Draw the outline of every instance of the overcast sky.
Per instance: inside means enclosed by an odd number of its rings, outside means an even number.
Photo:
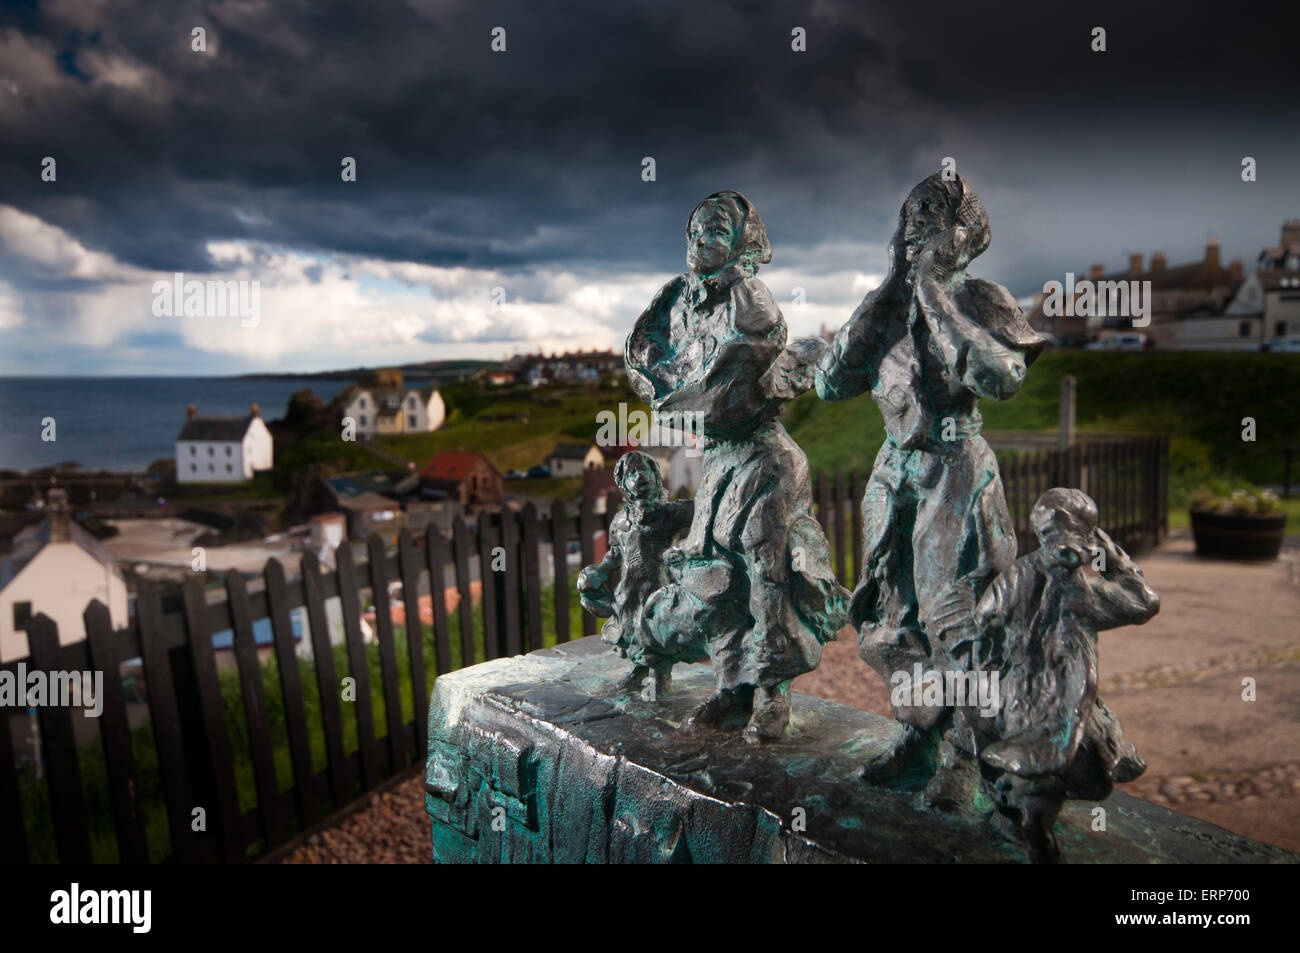
[[[761,272],[797,335],[840,324],[883,273],[886,243],[905,192],[949,156],[982,197],[992,222],[993,245],[971,270],[1024,296],[1097,260],[1119,270],[1130,251],[1165,250],[1171,265],[1201,257],[1208,236],[1249,264],[1287,217],[1300,217],[1300,69],[1286,7],[1086,3],[1067,13],[1040,2],[882,4],[599,0],[563,3],[422,0],[358,3],[223,0],[6,3],[0,13],[0,373],[216,374],[506,355],[519,350],[617,347],[658,286],[684,268],[684,219],[700,197],[723,188],[740,189],[764,215],[775,257]],[[188,278],[259,281],[261,318],[155,316],[153,283],[180,271]],[[1257,159],[1258,181],[1241,182],[1242,157]],[[357,181],[341,181],[342,157],[355,157]],[[1105,27],[1107,51],[1091,51],[1093,27]],[[806,53],[791,50],[793,28],[806,30]],[[206,53],[191,50],[194,27],[206,30]],[[656,181],[642,181],[642,158],[655,158]],[[45,156],[56,159],[56,181],[41,181]],[[492,51],[493,28],[504,27],[506,51]],[[805,288],[806,305],[791,304],[794,287]]]

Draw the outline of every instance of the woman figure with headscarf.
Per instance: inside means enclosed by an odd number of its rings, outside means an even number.
[[[812,387],[812,369],[825,344],[811,339],[786,346],[787,326],[769,290],[754,274],[772,256],[767,234],[757,211],[742,194],[724,190],[701,201],[688,220],[687,272],[665,285],[637,321],[627,341],[625,357],[632,388],[659,413],[690,411],[702,436],[702,476],[689,535],[665,560],[673,580],[646,603],[642,624],[664,652],[684,661],[707,652],[715,668],[715,692],[691,717],[689,725],[720,725],[736,717],[744,721],[747,742],[780,738],[790,718],[789,687],[793,678],[818,666],[823,646],[847,620],[847,591],[835,581],[825,534],[813,516],[808,460],[777,420],[782,404]]]
[[[973,608],[991,579],[1014,561],[1016,542],[994,454],[980,434],[979,398],[1006,399],[1018,391],[1028,367],[1044,346],[1005,287],[966,276],[966,266],[990,245],[989,222],[980,200],[959,175],[934,174],[916,186],[905,201],[890,249],[890,272],[882,285],[866,297],[818,363],[816,386],[821,398],[838,401],[869,391],[884,417],[886,433],[863,498],[863,571],[849,611],[859,631],[860,655],[889,683],[895,672],[911,672],[915,663],[938,670],[977,668],[981,660],[979,638],[972,621]],[[864,777],[883,780],[939,746],[941,762],[926,793],[929,804],[950,809],[973,794],[977,766],[955,735],[952,708],[922,705],[893,708],[906,727],[898,747],[867,765]]]

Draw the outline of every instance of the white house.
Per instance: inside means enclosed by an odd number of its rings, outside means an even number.
[[[547,458],[547,464],[553,478],[581,477],[586,468],[602,469],[605,464],[604,455],[596,444],[589,445],[568,443],[559,443]]]
[[[65,490],[53,489],[49,492],[48,517],[41,525],[27,529],[15,536],[13,552],[0,566],[0,664],[29,655],[25,627],[35,615],[44,613],[57,624],[61,645],[86,638],[82,614],[89,603],[97,599],[107,606],[114,629],[127,623],[127,586],[113,556],[89,533],[71,519]]]
[[[176,440],[176,480],[181,483],[204,482],[240,482],[252,479],[255,471],[269,469],[273,462],[273,439],[261,416],[258,404],[251,405],[249,414],[244,416],[199,416],[195,404],[188,406],[186,422]]]
[[[343,416],[354,420],[356,436],[363,437],[400,433],[430,432],[439,429],[445,421],[446,411],[444,400],[435,386],[421,388],[389,387],[370,388],[352,385],[342,393]]]

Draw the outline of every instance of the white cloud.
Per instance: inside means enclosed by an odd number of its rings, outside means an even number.
[[[201,353],[213,373],[250,369],[294,371],[468,357],[499,359],[513,352],[599,347],[619,350],[631,325],[669,275],[662,273],[532,269],[508,272],[491,268],[447,267],[336,255],[327,258],[257,242],[211,241],[206,249],[215,271],[185,274],[186,279],[259,282],[261,319],[251,327],[238,316],[158,317],[152,313],[154,281],[172,282],[175,274],[138,269],[87,248],[63,230],[13,208],[0,206],[0,246],[36,278],[82,279],[83,287],[53,291],[0,285],[0,330],[26,326],[44,337],[53,370],[62,345],[93,346],[105,351],[104,371],[139,370],[114,364],[139,350],[126,345],[136,335],[175,334],[185,350],[176,354],[177,367],[192,367],[194,352]],[[809,272],[799,268],[765,268],[761,274],[784,311],[794,338],[838,326],[880,277],[854,269]],[[496,286],[505,290],[505,304],[494,308],[491,293]],[[159,352],[154,372],[169,373],[166,353]],[[793,288],[804,288],[805,305],[793,305]]]

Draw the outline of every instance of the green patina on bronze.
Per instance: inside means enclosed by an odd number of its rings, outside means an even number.
[[[901,209],[886,276],[829,344],[817,338],[788,343],[785,319],[756,271],[772,257],[766,229],[753,206],[738,192],[714,193],[688,219],[688,272],[665,285],[637,321],[624,350],[631,386],[659,414],[691,413],[702,437],[702,479],[693,502],[667,502],[653,458],[628,452],[615,473],[626,504],[610,525],[608,556],[582,572],[577,585],[584,608],[606,619],[600,644],[479,666],[438,680],[430,710],[429,800],[436,858],[446,860],[1061,860],[1063,845],[1074,859],[1111,861],[1265,859],[1286,857],[1178,815],[1120,797],[1100,838],[1066,799],[1103,800],[1146,767],[1097,695],[1097,631],[1148,620],[1160,605],[1135,563],[1099,529],[1095,503],[1078,490],[1049,489],[1032,512],[1040,548],[1020,560],[996,461],[982,435],[978,401],[1012,397],[1043,346],[1004,287],[968,276],[966,267],[990,245],[989,217],[961,176],[936,174],[915,187]],[[835,581],[826,535],[814,517],[807,459],[777,419],[784,403],[813,387],[828,401],[871,393],[888,431],[863,496],[863,573],[852,596]],[[790,681],[820,664],[822,648],[850,618],[858,630],[860,655],[892,686],[906,685],[918,667],[949,687],[965,679],[996,687],[981,704],[939,693],[893,694],[893,721],[805,697],[793,723]],[[708,657],[712,670],[690,665],[671,693],[674,667]],[[807,819],[806,832],[786,823],[796,809]],[[748,742],[769,742],[760,748],[733,745],[737,727]],[[1178,838],[1194,828],[1200,848]]]
[[[783,739],[759,746],[738,745],[733,730],[721,729],[680,730],[692,710],[714,690],[708,665],[680,666],[671,695],[651,702],[616,690],[628,664],[595,637],[529,655],[487,662],[439,677],[430,705],[426,808],[432,822],[432,857],[444,863],[782,863],[821,862],[928,863],[1024,863],[1030,856],[1017,830],[985,801],[957,815],[928,811],[922,805],[925,777],[884,785],[862,785],[857,777],[863,760],[892,747],[903,726],[891,719],[801,694],[791,695],[796,715]],[[1117,792],[1101,803],[1109,815],[1106,832],[1093,831],[1092,801],[1072,802],[1061,814],[1056,833],[1072,860],[1091,863],[1187,863],[1296,862],[1294,855]]]
[[[738,192],[719,192],[704,199],[688,218],[687,272],[665,285],[636,323],[626,343],[625,358],[632,387],[657,413],[691,413],[701,435],[702,474],[688,531],[678,547],[657,558],[622,561],[618,579],[611,563],[587,568],[578,586],[584,607],[599,615],[612,615],[615,639],[635,665],[623,687],[633,691],[653,672],[650,698],[666,691],[672,665],[706,656],[712,661],[716,688],[687,721],[690,726],[722,725],[743,714],[744,740],[756,742],[779,738],[788,726],[790,681],[818,666],[823,647],[847,621],[847,591],[836,582],[825,533],[814,517],[808,460],[777,419],[783,404],[812,387],[814,366],[826,343],[812,338],[787,344],[787,328],[779,307],[755,272],[772,254],[759,212]],[[646,553],[663,544],[661,527],[670,521],[666,504],[647,503],[634,495],[616,521],[619,551]],[[656,574],[658,585],[640,602],[616,599],[617,588],[644,590]]]

